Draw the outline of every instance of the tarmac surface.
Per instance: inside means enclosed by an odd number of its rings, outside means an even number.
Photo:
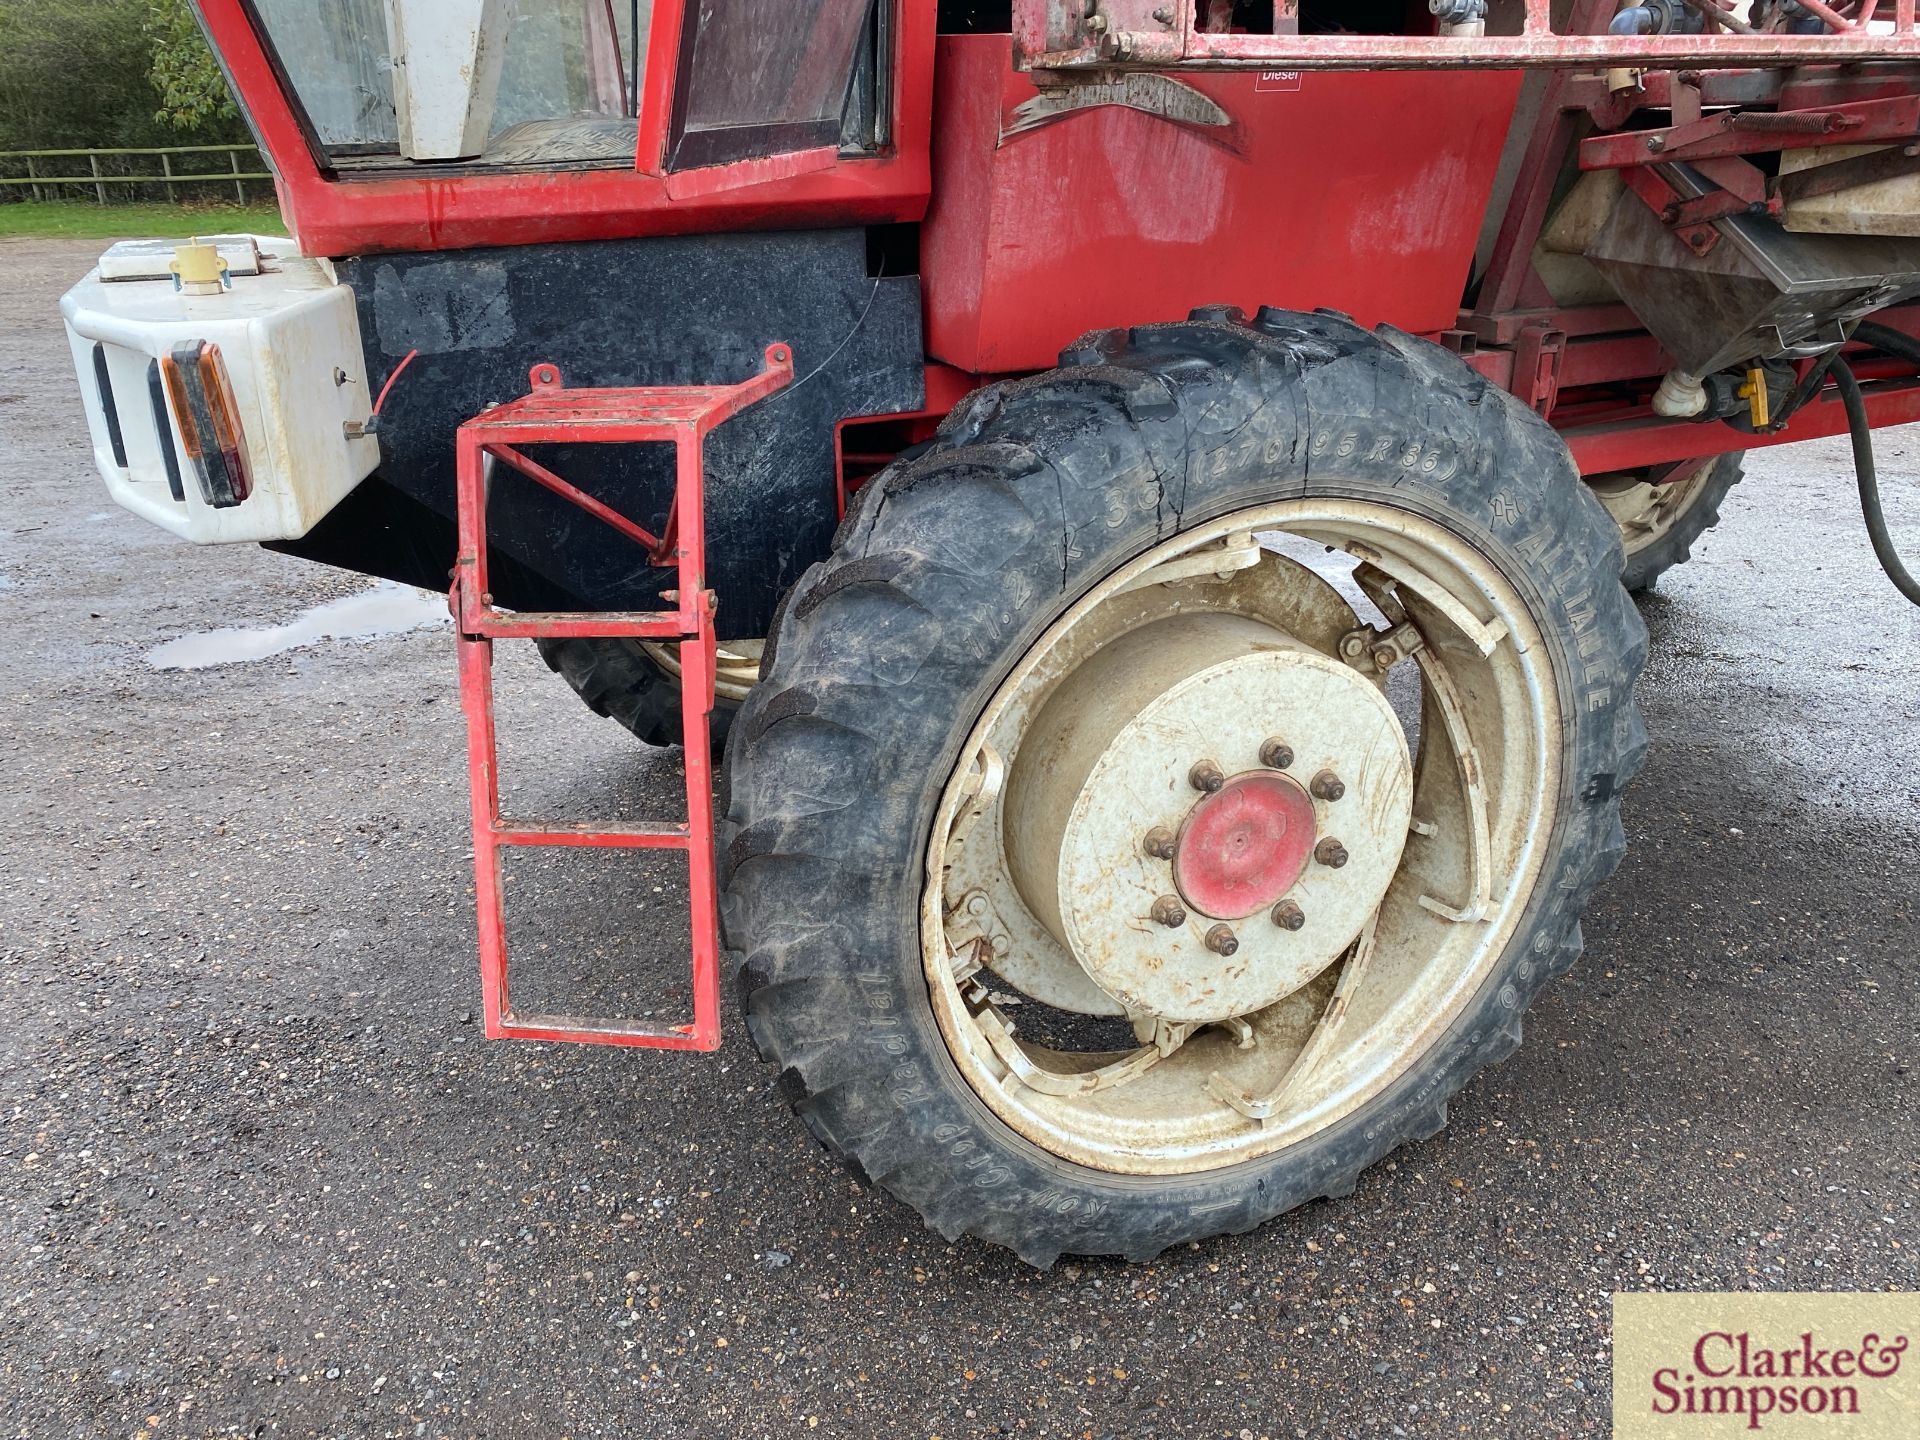
[[[98,244],[0,241],[0,438],[8,455],[0,527],[0,1254],[0,1436],[316,1436],[1547,1436],[1608,1432],[1610,1293],[1621,1289],[1920,1289],[1919,1041],[1920,618],[1877,573],[1861,528],[1843,441],[1760,451],[1720,526],[1643,606],[1654,644],[1642,695],[1655,748],[1625,807],[1630,855],[1588,913],[1586,959],[1529,1013],[1525,1045],[1455,1101],[1450,1129],[1365,1174],[1355,1195],[1141,1267],[1071,1260],[1044,1275],[975,1242],[949,1246],[892,1198],[857,1186],[786,1113],[728,998],[725,1049],[710,1058],[482,1042],[478,1026],[463,741],[449,633],[429,606],[255,547],[191,548],[115,507],[94,475],[54,302]],[[548,867],[513,886],[527,984],[601,991],[587,1002],[670,1007],[686,991],[671,874],[581,877]],[[528,811],[646,813],[677,787],[671,761],[588,714],[532,656],[503,647],[504,763]],[[326,604],[378,613],[357,634],[207,668],[157,668],[157,646],[222,628],[304,626]],[[1889,507],[1910,555],[1920,551],[1920,431],[1879,437]]]

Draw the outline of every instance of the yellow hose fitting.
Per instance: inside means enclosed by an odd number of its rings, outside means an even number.
[[[1770,399],[1764,370],[1759,367],[1749,367],[1746,380],[1735,393],[1748,402],[1751,424],[1756,431],[1765,430],[1770,423]]]

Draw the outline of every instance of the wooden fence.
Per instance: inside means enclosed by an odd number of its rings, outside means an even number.
[[[163,193],[168,202],[179,200],[181,190],[200,199],[230,189],[237,203],[248,201],[248,186],[272,181],[255,145],[241,144],[152,148],[113,148],[0,151],[0,202],[70,198],[76,191],[105,206],[120,198],[133,201]],[[242,156],[250,157],[247,168],[242,168]],[[224,168],[215,157],[225,157]]]

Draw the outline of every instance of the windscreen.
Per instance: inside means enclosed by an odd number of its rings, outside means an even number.
[[[459,160],[525,169],[559,161],[632,165],[637,142],[632,76],[642,70],[652,0],[490,0],[497,81],[477,88],[469,98],[472,142]],[[404,161],[399,108],[404,96],[395,86],[391,29],[386,0],[252,0],[256,21],[316,139],[331,161],[349,167]]]
[[[398,134],[384,0],[254,0],[257,19],[319,142],[330,150],[397,150]]]

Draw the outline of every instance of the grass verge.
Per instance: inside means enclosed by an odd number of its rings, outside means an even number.
[[[233,233],[285,234],[285,228],[277,208],[271,205],[249,206],[188,207],[163,204],[100,205],[68,202],[19,202],[0,205],[0,236],[20,236],[113,239],[140,237],[186,238],[198,234]]]

